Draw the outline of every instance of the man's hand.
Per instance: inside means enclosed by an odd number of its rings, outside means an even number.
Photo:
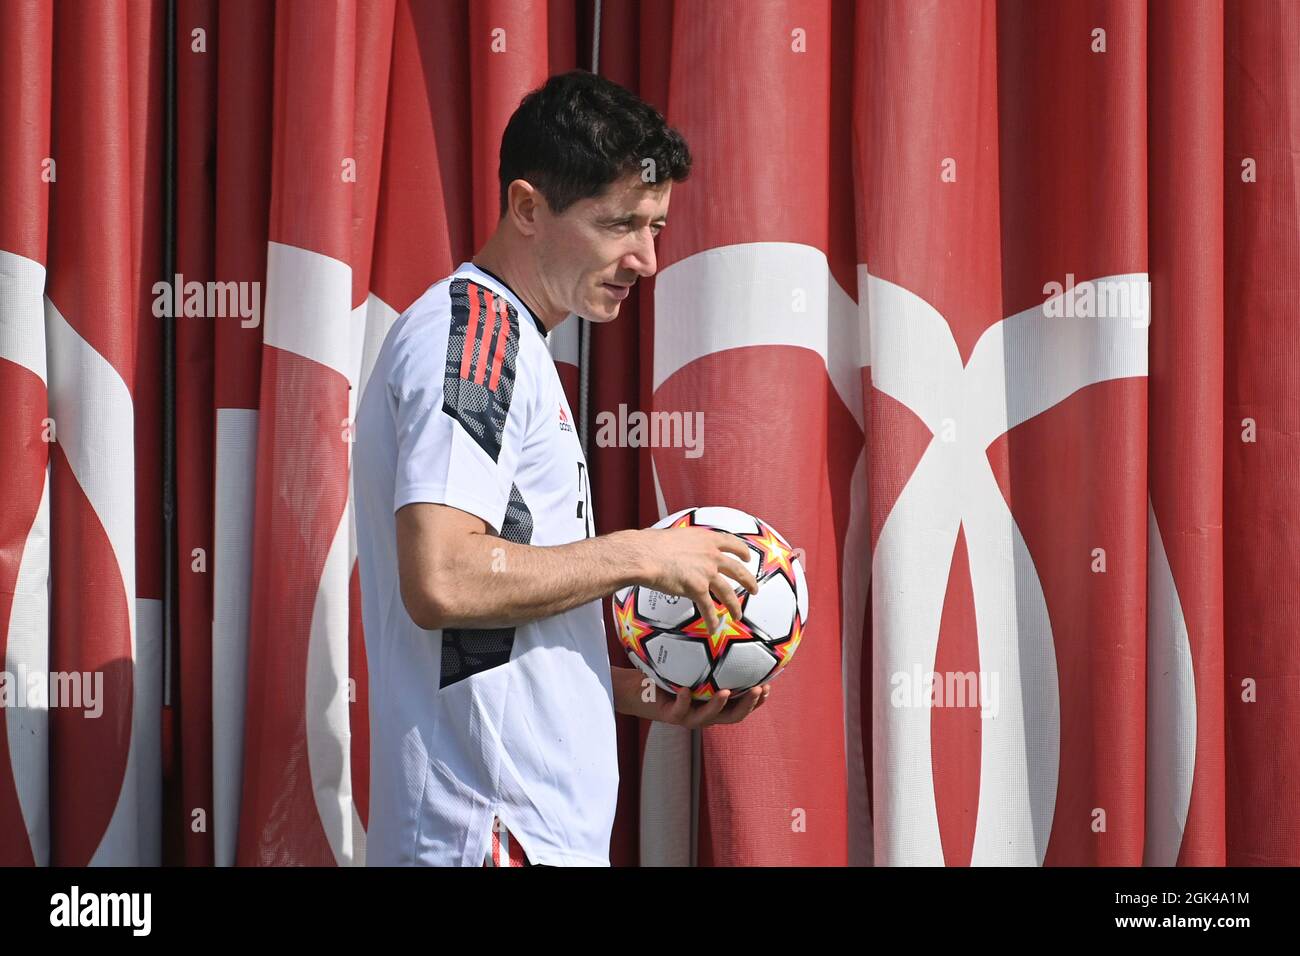
[[[735,535],[700,527],[648,529],[637,532],[637,542],[645,561],[645,570],[639,582],[664,593],[683,596],[693,601],[711,633],[717,631],[720,621],[713,597],[738,621],[742,618],[741,606],[731,579],[752,593],[757,593],[759,585],[754,576],[741,561],[750,555],[750,549]]]
[[[611,667],[616,711],[650,720],[657,720],[694,729],[712,724],[738,723],[765,703],[771,688],[770,683],[754,687],[732,701],[730,691],[724,690],[707,702],[695,703],[686,689],[675,695],[661,689],[635,668]]]

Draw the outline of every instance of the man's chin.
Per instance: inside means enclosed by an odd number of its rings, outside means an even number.
[[[578,315],[588,321],[596,323],[608,323],[618,318],[621,303],[615,303],[611,311],[606,310],[590,309]]]

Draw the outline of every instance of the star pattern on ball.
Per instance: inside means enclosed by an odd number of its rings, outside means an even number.
[[[803,621],[797,612],[794,618],[793,626],[789,637],[778,644],[773,645],[772,649],[778,657],[778,669],[783,668],[794,654],[802,640],[803,630]]]
[[[714,691],[711,681],[706,679],[704,683],[691,691],[692,699],[696,701],[707,701],[712,699],[714,695]]]
[[[613,602],[614,615],[617,623],[618,637],[623,646],[646,663],[651,663],[643,645],[643,640],[654,633],[655,629],[637,618],[635,606],[636,589],[632,588],[621,602],[616,595]]]
[[[760,553],[761,561],[757,576],[761,579],[774,571],[780,570],[793,586],[795,582],[792,566],[794,551],[783,542],[772,528],[757,518],[759,527],[759,534],[739,534],[741,538],[755,547]]]
[[[729,611],[725,606],[715,600],[712,601],[720,623],[717,632],[710,633],[707,623],[702,615],[698,615],[681,630],[685,635],[705,639],[711,660],[716,661],[720,659],[729,645],[734,642],[755,640],[757,639],[747,623],[733,619]]]

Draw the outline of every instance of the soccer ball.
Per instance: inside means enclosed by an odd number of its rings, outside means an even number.
[[[727,507],[704,507],[682,510],[654,524],[655,528],[701,526],[736,535],[750,549],[746,564],[759,583],[758,594],[752,594],[728,577],[741,601],[742,620],[734,621],[724,606],[714,601],[721,627],[714,636],[690,599],[636,585],[619,589],[611,599],[615,630],[632,663],[665,690],[689,689],[694,700],[708,700],[725,688],[733,697],[778,675],[788,664],[801,642],[808,615],[808,590],[801,557],[771,525],[747,513]]]

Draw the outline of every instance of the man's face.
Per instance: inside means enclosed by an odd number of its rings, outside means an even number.
[[[600,196],[578,201],[556,217],[544,205],[538,210],[536,237],[542,280],[553,303],[595,323],[614,320],[637,278],[656,273],[655,238],[665,224],[672,183],[645,184],[635,172],[611,184]]]

